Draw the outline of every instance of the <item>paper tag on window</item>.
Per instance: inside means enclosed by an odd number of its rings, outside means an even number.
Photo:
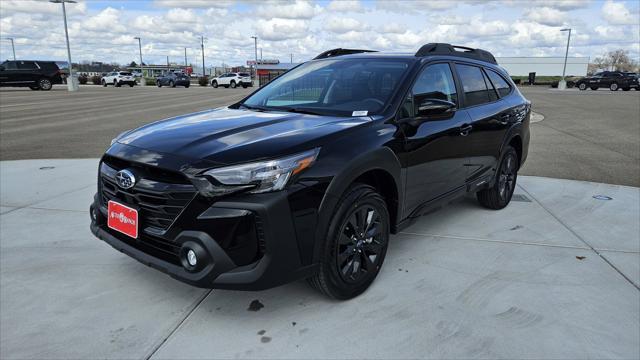
[[[352,114],[353,117],[363,116],[367,116],[368,112],[369,111],[363,110],[365,111],[353,111]]]

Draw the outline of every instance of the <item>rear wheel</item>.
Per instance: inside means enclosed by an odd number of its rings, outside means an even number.
[[[585,83],[581,83],[581,85],[580,83],[578,87],[579,89],[579,90],[583,91],[587,89],[587,87]]]
[[[342,197],[330,222],[327,234],[321,249],[319,272],[308,280],[311,286],[333,298],[345,300],[357,296],[365,291],[375,279],[383,263],[388,245],[390,224],[389,215],[384,199],[370,186],[362,184],[352,184]]]
[[[230,85],[232,89],[233,88],[236,88],[236,83],[235,81],[231,81]]]
[[[114,86],[116,87],[120,87],[121,86],[120,83],[116,80],[114,80]]]
[[[175,87],[175,83],[172,81],[170,81],[169,84],[170,87]]]
[[[218,84],[217,81],[213,81],[212,83],[212,87],[214,88],[218,88]]]
[[[516,186],[518,165],[518,157],[514,148],[508,145],[505,150],[497,172],[495,181],[492,187],[477,192],[477,199],[481,205],[487,208],[497,210],[506,207],[510,201]]]
[[[101,83],[103,87],[107,87],[107,83],[104,79],[100,81],[102,82]]]
[[[619,87],[617,83],[612,83],[609,88],[610,88],[611,91],[616,91],[620,88]]]
[[[38,85],[39,89],[47,91],[52,89],[52,83],[49,79],[43,78],[38,81]]]

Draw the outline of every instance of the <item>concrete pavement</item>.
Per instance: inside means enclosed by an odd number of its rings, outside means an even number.
[[[640,358],[640,188],[520,176],[516,200],[501,212],[482,209],[468,198],[429,216],[392,238],[387,258],[378,279],[364,295],[347,302],[329,301],[300,282],[261,292],[208,291],[184,285],[119,253],[89,234],[87,209],[95,190],[96,159],[3,161],[0,167],[0,358],[65,358],[150,358],[154,359],[201,358]],[[258,311],[248,311],[249,304],[256,299],[265,306]],[[597,200],[594,195],[609,196],[613,200]]]

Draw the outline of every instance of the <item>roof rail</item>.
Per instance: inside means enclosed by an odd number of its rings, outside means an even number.
[[[444,55],[457,56],[469,58],[497,64],[495,57],[489,52],[485,50],[453,45],[446,43],[430,43],[425,45],[424,45],[416,52],[415,56],[419,57],[433,55]]]
[[[350,49],[336,48],[337,49],[328,50],[324,52],[323,52],[315,57],[314,60],[318,59],[322,59],[332,57],[346,55],[359,53],[376,52],[375,50],[354,49]]]

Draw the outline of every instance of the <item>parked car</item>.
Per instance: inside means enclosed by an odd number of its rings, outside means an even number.
[[[211,84],[212,87],[216,88],[219,86],[223,86],[226,88],[236,88],[237,86],[241,86],[245,88],[253,85],[252,84],[251,77],[249,73],[226,73],[212,79]]]
[[[188,75],[178,72],[171,72],[167,74],[156,79],[156,84],[158,87],[167,86],[174,87],[179,86],[183,86],[188,89],[190,85],[190,79]]]
[[[400,55],[341,49],[330,50],[276,78],[241,101],[227,107],[203,111],[156,122],[117,135],[99,163],[98,192],[90,208],[91,230],[96,236],[122,252],[177,279],[199,287],[253,290],[268,288],[302,278],[331,298],[350,299],[366,290],[381,269],[391,237],[418,218],[468,193],[475,193],[481,206],[497,210],[507,207],[515,190],[518,170],[528,157],[531,105],[488,51],[429,43],[414,54]]]
[[[119,71],[115,71],[107,74],[101,80],[101,84],[105,87],[112,84],[116,87],[119,87],[123,85],[128,85],[132,88],[136,83],[135,78],[131,72]]]
[[[627,91],[633,88],[637,90],[639,86],[638,82],[638,78],[619,71],[606,71],[597,73],[592,76],[588,76],[581,79],[576,82],[576,86],[581,90],[585,90],[589,88],[592,90],[596,90],[600,88],[608,88],[613,91],[620,89]]]
[[[50,90],[54,84],[61,84],[63,81],[63,73],[55,62],[51,61],[29,60],[8,60],[0,64],[0,86],[5,87],[28,87],[33,90]]]

